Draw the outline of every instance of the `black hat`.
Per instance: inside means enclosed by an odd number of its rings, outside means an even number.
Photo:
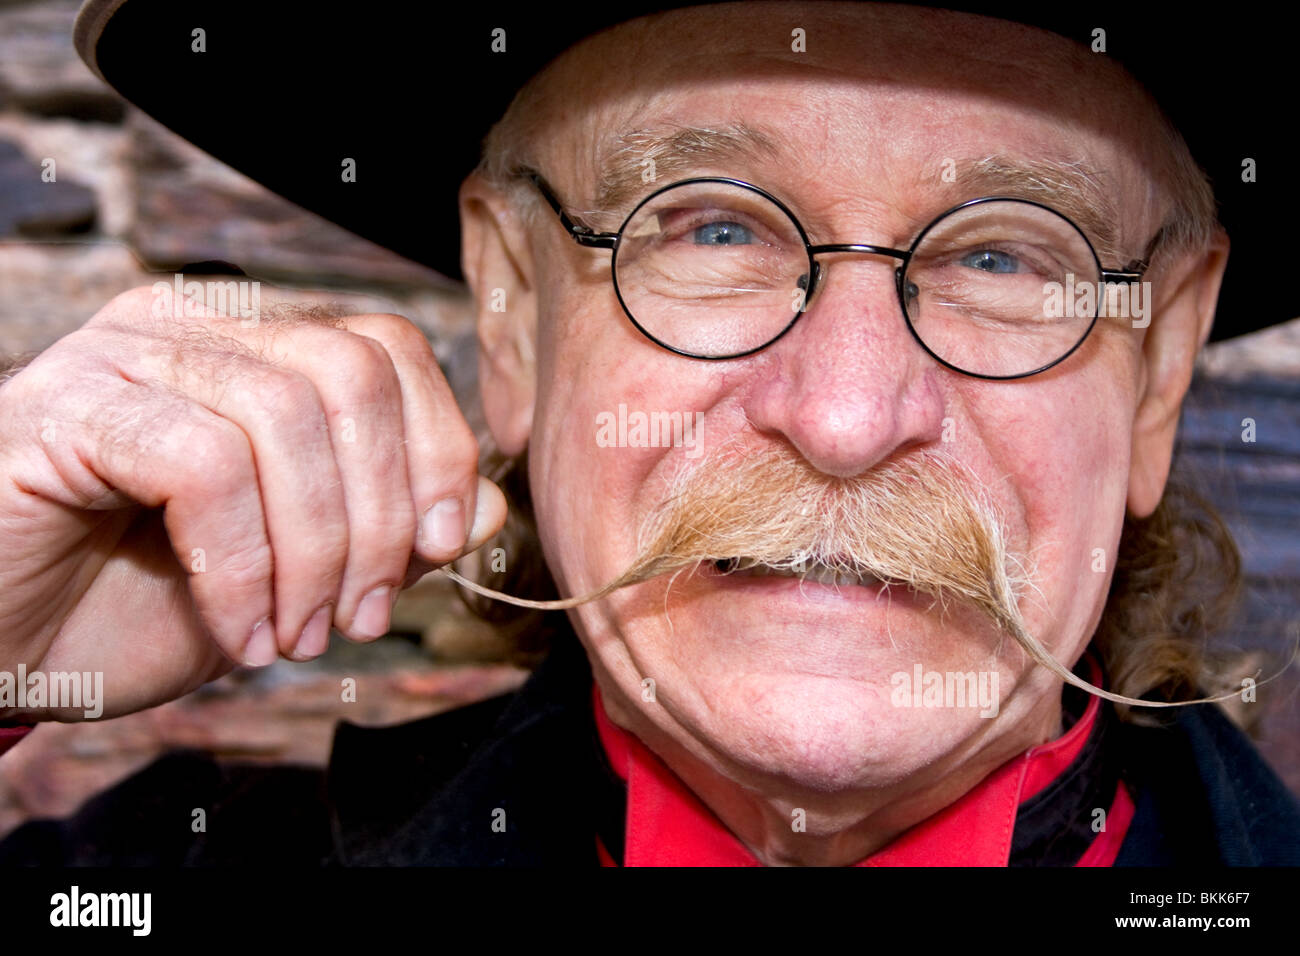
[[[567,47],[607,26],[675,4],[622,2],[585,6],[579,15],[552,3],[432,4],[376,0],[335,10],[328,5],[253,0],[86,0],[76,23],[76,49],[93,70],[132,103],[210,154],[299,205],[445,275],[460,277],[457,196],[460,181],[477,163],[483,137],[525,81]],[[933,4],[1040,26],[1092,47],[1103,30],[1106,55],[1121,61],[1155,95],[1211,178],[1232,246],[1212,340],[1242,334],[1300,315],[1290,240],[1300,211],[1293,182],[1293,149],[1281,136],[1294,83],[1285,76],[1289,31],[1261,9],[1236,16],[1124,3],[1086,3],[1080,11],[1060,11],[1045,3],[937,3]],[[355,181],[344,182],[343,159],[355,160]]]

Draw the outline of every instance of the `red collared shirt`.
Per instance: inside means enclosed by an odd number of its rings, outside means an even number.
[[[0,727],[0,755],[2,755],[9,749],[25,737],[35,727],[32,725],[23,725],[11,727]]]
[[[1097,722],[1101,701],[1093,695],[1080,719],[1059,738],[1031,749],[1004,765],[953,804],[914,827],[855,866],[1007,866],[1017,812],[1022,805],[1058,779],[1078,757]],[[628,789],[623,865],[756,866],[758,861],[661,761],[634,736],[615,726],[607,716],[598,690],[593,681],[593,706],[599,736],[609,763]],[[1118,783],[1104,827],[1074,865],[1079,866],[1110,866],[1116,858],[1135,811],[1125,784]],[[32,727],[0,728],[0,755],[22,739]],[[603,866],[618,866],[597,837],[597,850]]]
[[[1057,779],[1078,758],[1097,721],[1101,699],[1093,695],[1082,717],[1059,738],[1032,748],[995,771],[959,800],[907,831],[879,851],[858,862],[856,866],[1007,866],[1018,808]],[[759,861],[638,738],[614,725],[605,712],[598,687],[593,682],[593,702],[599,735],[610,765],[628,787],[623,866],[758,866]],[[1074,866],[1111,866],[1116,858],[1134,813],[1134,804],[1121,780],[1106,816],[1106,824]],[[597,849],[603,866],[618,866],[597,836]]]

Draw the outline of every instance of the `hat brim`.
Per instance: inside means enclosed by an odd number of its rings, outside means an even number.
[[[672,4],[620,3],[576,18],[536,4],[431,5],[375,0],[342,14],[257,0],[87,0],[75,25],[77,52],[100,77],[132,103],[195,145],[286,198],[360,235],[454,279],[461,277],[457,187],[478,160],[483,137],[522,84],[562,50],[599,29]],[[1042,9],[1045,4],[949,4],[953,7],[1038,25],[1086,43],[1099,23],[1107,30],[1107,50],[1148,86],[1179,127],[1212,180],[1233,248],[1211,339],[1218,340],[1253,331],[1300,315],[1300,299],[1290,282],[1289,244],[1278,241],[1300,212],[1289,174],[1291,160],[1270,103],[1270,90],[1281,93],[1285,30],[1272,29],[1259,11],[1208,26],[1202,17],[1172,22],[1166,11],[1097,3],[1081,14]],[[506,30],[506,53],[492,51],[493,29]],[[1242,178],[1244,160],[1255,160],[1255,181]],[[342,177],[344,160],[354,161],[355,181]],[[204,52],[194,50],[194,31],[202,29]]]

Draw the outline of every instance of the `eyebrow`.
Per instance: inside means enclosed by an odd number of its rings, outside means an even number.
[[[629,130],[615,136],[599,169],[593,214],[612,216],[629,211],[634,202],[650,191],[648,183],[665,182],[708,166],[721,167],[777,160],[795,155],[795,145],[779,133],[741,123],[712,126],[662,126]],[[1078,225],[1093,244],[1105,267],[1117,265],[1119,225],[1118,209],[1100,171],[1079,160],[1033,159],[995,154],[970,162],[960,162],[953,182],[942,182],[943,160],[925,163],[931,170],[913,180],[918,190],[930,186],[939,202],[932,215],[968,199],[994,195],[1033,200],[1057,210]]]
[[[672,126],[629,130],[618,135],[600,168],[596,193],[596,210],[610,214],[626,208],[648,191],[646,183],[692,171],[707,165],[726,165],[744,161],[772,160],[781,154],[784,143],[773,135],[743,123],[711,127]],[[653,169],[653,177],[647,181],[644,173]]]
[[[967,165],[955,176],[954,190],[963,194],[999,195],[1039,202],[1065,215],[1079,227],[1093,244],[1104,266],[1113,265],[1118,255],[1119,215],[1111,194],[1104,186],[1104,178],[1099,171],[1080,161],[1036,160],[997,156],[990,156]]]

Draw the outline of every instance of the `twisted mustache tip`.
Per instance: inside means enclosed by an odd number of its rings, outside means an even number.
[[[1037,663],[1068,684],[1112,702],[1141,708],[1164,708],[1225,701],[1240,695],[1240,689],[1187,701],[1149,701],[1117,694],[1092,685],[1058,662],[1028,629],[1019,608],[1021,592],[1032,588],[1033,573],[1011,555],[1004,520],[992,496],[966,465],[942,453],[925,450],[849,479],[827,478],[790,449],[776,446],[750,454],[712,455],[672,484],[661,505],[642,526],[636,559],[622,575],[590,593],[551,601],[515,597],[469,580],[448,566],[439,569],[448,579],[483,597],[541,611],[566,610],[604,598],[615,591],[665,573],[704,562],[744,559],[744,568],[758,564],[789,570],[792,555],[834,570],[854,571],[897,582],[942,601],[951,596],[969,601]],[[1258,684],[1273,680],[1290,666],[1290,662]]]
[[[1048,653],[1045,647],[1016,621],[1004,616],[998,616],[998,623],[1005,632],[1010,634],[1033,660],[1066,682],[1088,693],[1116,703],[1145,708],[1168,708],[1222,702],[1237,697],[1242,691],[1234,690],[1223,694],[1185,701],[1151,701],[1134,698],[1107,691],[1077,676]],[[542,601],[513,596],[469,580],[448,566],[436,570],[460,586],[485,597],[522,607],[545,611],[565,610],[598,600],[617,590],[638,582],[630,573],[593,592],[568,598]],[[1266,684],[1284,673],[1300,652],[1300,641],[1298,641],[1287,663],[1272,675],[1257,682],[1256,687]]]

